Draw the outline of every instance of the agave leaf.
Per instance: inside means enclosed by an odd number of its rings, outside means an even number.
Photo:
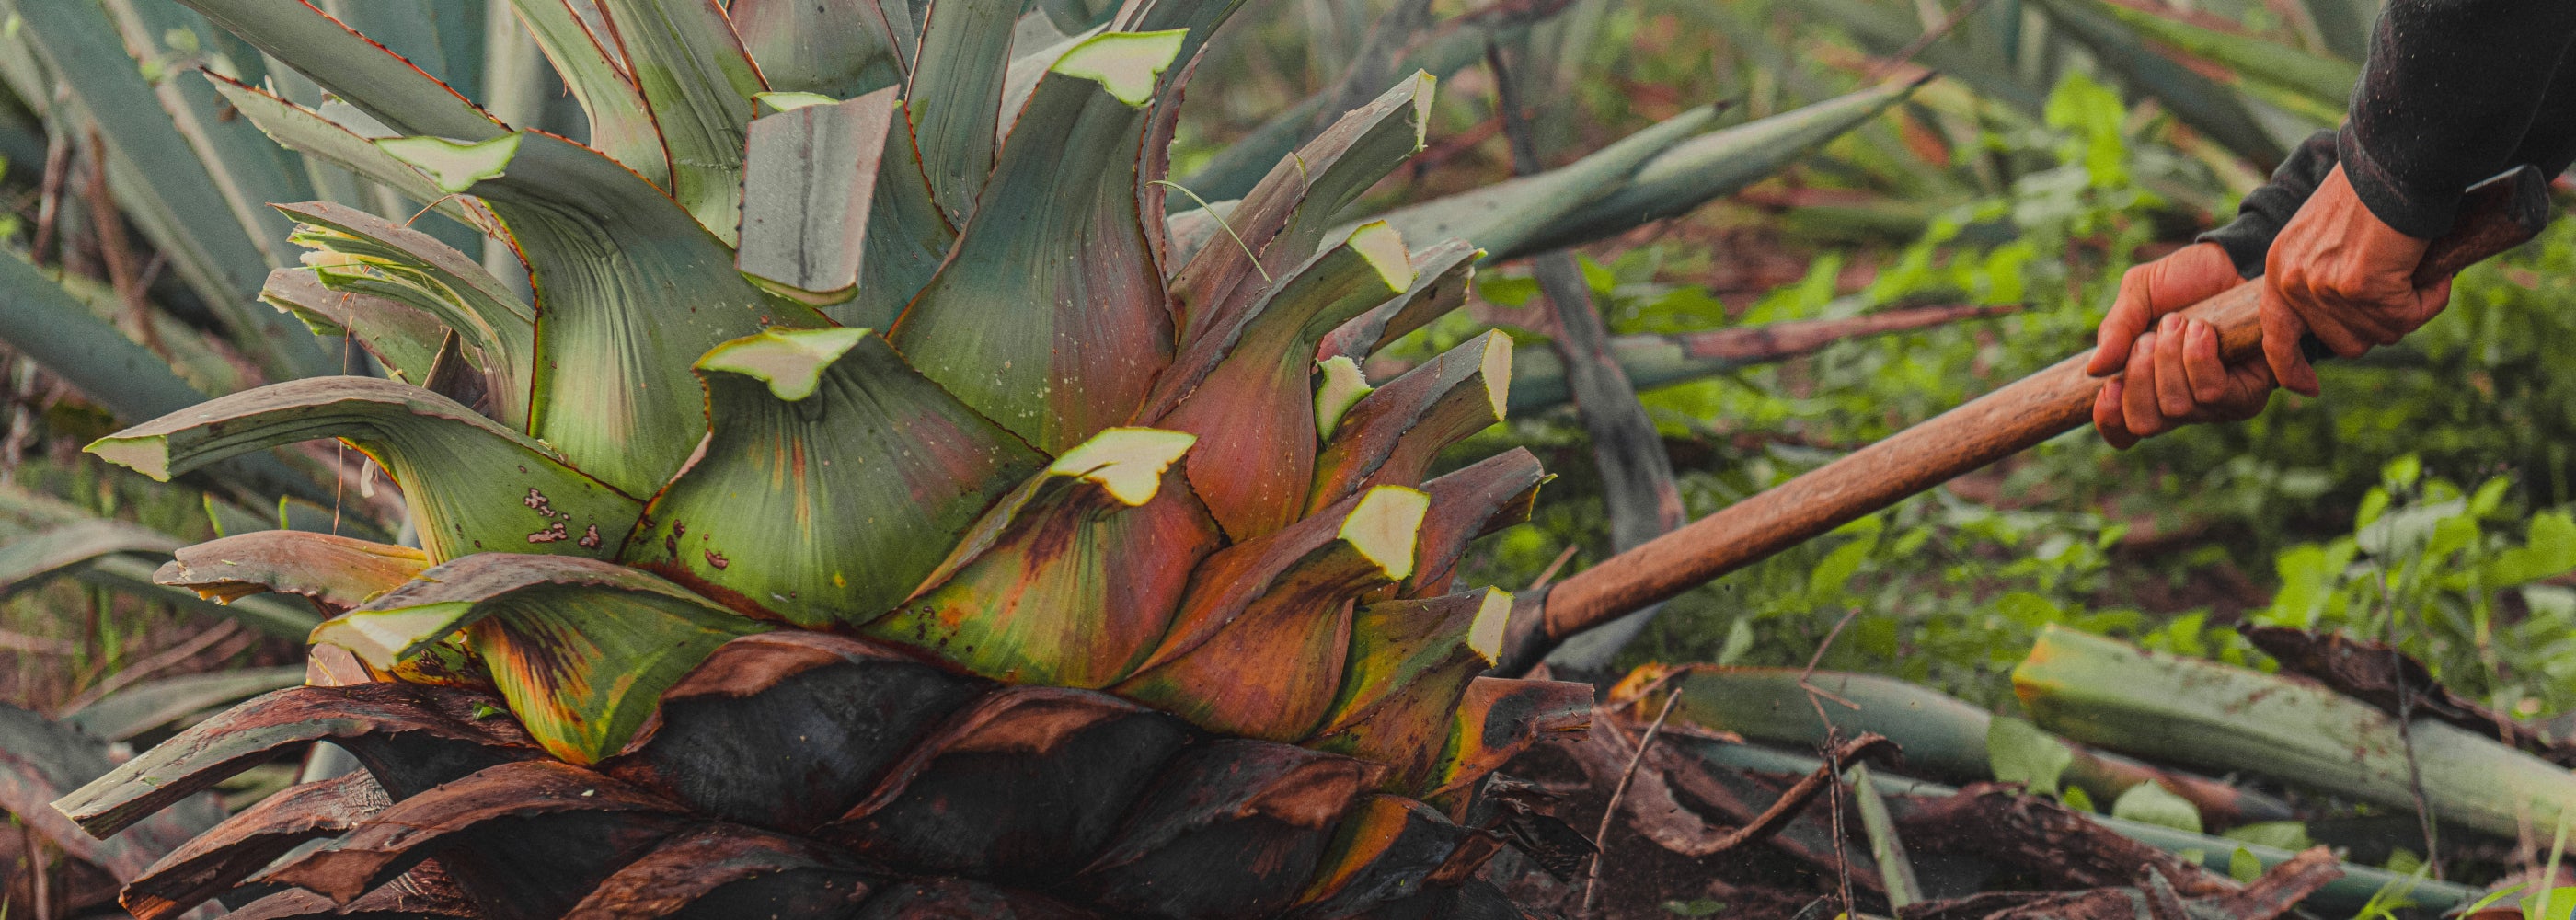
[[[92,736],[110,741],[123,741],[182,718],[249,697],[302,683],[306,673],[303,664],[182,675],[133,685],[62,716],[61,721]]]
[[[1547,478],[1537,458],[1525,448],[1516,448],[1429,481],[1423,486],[1431,501],[1419,536],[1415,568],[1399,590],[1400,597],[1419,598],[1442,595],[1450,589],[1458,563],[1473,539],[1527,520],[1540,484]]]
[[[1590,727],[1594,689],[1590,684],[1477,676],[1470,684],[1459,705],[1447,746],[1422,798],[1430,799],[1460,792],[1549,736],[1584,732]]]
[[[2149,49],[2138,31],[2104,13],[2075,3],[2046,0],[2037,5],[2051,21],[2090,50],[2105,68],[2119,74],[2137,91],[2153,95],[2182,121],[2231,151],[2267,168],[2286,157],[2286,146],[2265,129],[2236,92]]]
[[[428,390],[374,378],[325,377],[272,385],[223,397],[100,439],[88,451],[160,480],[239,453],[337,435],[370,454],[403,488],[403,495],[430,560],[438,562],[487,549],[607,556],[641,511],[638,502],[573,468],[541,444]]]
[[[938,272],[956,241],[957,233],[933,199],[912,133],[903,118],[890,118],[887,137],[876,162],[876,173],[862,243],[864,248],[855,296],[828,309],[827,315],[843,325],[890,330],[906,308]],[[897,100],[898,111],[904,111],[905,103]],[[898,7],[902,0],[885,0]]]
[[[10,595],[100,557],[120,553],[165,554],[179,547],[184,541],[138,525],[112,519],[92,518],[64,523],[0,545],[0,596]]]
[[[993,500],[1044,462],[1025,446],[910,369],[882,339],[861,328],[772,332],[726,343],[698,361],[713,427],[701,459],[657,496],[623,553],[626,560],[672,577],[739,610],[779,617],[810,628],[872,620],[906,598]]]
[[[1424,889],[1423,880],[1443,865],[1471,833],[1419,801],[1392,795],[1372,794],[1362,797],[1340,825],[1305,892],[1298,897],[1304,915],[1320,917],[1366,916],[1373,907],[1412,896]]]
[[[613,33],[669,157],[672,196],[711,233],[731,247],[739,225],[745,128],[757,113],[753,97],[769,89],[729,23],[718,0],[599,0],[599,7]]]
[[[476,720],[475,708],[492,704],[493,698],[466,690],[382,681],[341,687],[293,687],[256,698],[180,733],[173,741],[157,745],[53,803],[53,807],[95,835],[113,834],[195,793],[272,758],[276,753],[327,738],[349,750],[398,799],[496,763],[541,755],[513,720]]]
[[[843,103],[805,106],[756,119],[748,129],[741,236],[735,267],[773,292],[819,306],[844,301],[856,296],[888,129],[896,122],[897,96],[889,89]],[[890,314],[867,326],[881,329],[896,317]]]
[[[1428,496],[1411,488],[1382,486],[1268,536],[1238,544],[1209,557],[1197,571],[1171,631],[1135,674],[1115,687],[1117,692],[1175,713],[1213,731],[1247,737],[1294,740],[1308,736],[1324,717],[1343,676],[1350,640],[1352,598],[1409,576],[1417,534]]]
[[[1319,346],[1318,359],[1325,360],[1343,356],[1357,361],[1463,305],[1473,282],[1475,265],[1486,253],[1462,240],[1450,239],[1409,255],[1416,272],[1414,284],[1404,293],[1335,328]]]
[[[1498,331],[1490,331],[1375,389],[1354,403],[1317,456],[1309,512],[1375,485],[1421,483],[1439,452],[1458,440],[1502,421],[1507,403],[1513,364],[1511,339]]]
[[[732,254],[683,210],[631,172],[591,150],[550,135],[526,131],[503,176],[475,183],[472,190],[501,216],[531,269],[542,321],[536,344],[531,430],[601,480],[636,495],[650,494],[678,470],[698,441],[705,407],[689,374],[690,363],[717,344],[774,326],[812,329],[829,323],[809,308],[765,296],[732,268]]]
[[[360,770],[336,778],[294,786],[237,814],[161,858],[147,873],[133,880],[122,896],[125,907],[139,920],[169,920],[229,890],[305,841],[336,836],[386,808],[391,800],[369,774]]]
[[[357,291],[335,291],[326,286],[315,271],[294,269],[273,270],[259,294],[260,301],[297,317],[318,337],[350,337],[375,358],[392,378],[418,384],[426,382],[449,331],[437,317],[395,299]]]
[[[1021,5],[1003,0],[942,0],[929,9],[922,27],[920,49],[903,96],[912,103],[907,112],[933,196],[953,225],[966,225],[995,168],[995,153],[1012,36]]]
[[[422,69],[425,74],[449,86],[466,99],[489,98],[482,83],[485,57],[486,20],[490,7],[482,4],[453,4],[435,0],[320,0],[323,9],[351,29]]]
[[[520,19],[588,118],[588,144],[657,185],[666,189],[671,186],[670,166],[664,145],[640,92],[581,18],[567,5],[573,0],[511,0]]]
[[[577,766],[542,759],[501,763],[395,803],[341,836],[274,869],[257,879],[308,889],[344,905],[392,880],[434,854],[470,893],[479,893],[475,880],[512,881],[501,899],[474,898],[479,903],[509,903],[515,912],[504,917],[557,917],[617,868],[644,854],[683,823],[678,808],[656,796]],[[546,879],[546,884],[526,884],[529,878]]]
[[[718,648],[705,662],[664,693],[658,719],[628,750],[601,765],[607,773],[724,820],[803,833],[839,818],[878,784],[880,778],[948,717],[992,688],[988,682],[954,673],[905,652],[832,634],[790,629],[743,637]]]
[[[1019,687],[993,694],[958,714],[892,768],[873,794],[819,833],[869,862],[923,874],[962,875],[1040,889],[1061,881],[1101,848],[1165,763],[1191,740],[1188,729],[1167,715],[1099,693],[1055,687]]]
[[[1345,356],[1335,356],[1317,362],[1318,372],[1323,379],[1317,384],[1314,408],[1318,438],[1329,440],[1350,408],[1375,390],[1355,360]]]
[[[217,25],[268,54],[399,133],[479,141],[502,135],[506,130],[454,90],[303,0],[179,0]]]
[[[246,215],[235,212],[215,180],[144,79],[105,12],[96,2],[30,4],[18,14],[67,90],[89,112],[110,149],[132,167],[123,174],[138,181],[117,183],[128,197],[150,196],[150,205],[168,217],[154,241],[178,263],[225,325],[229,336],[272,377],[282,379],[326,373],[332,368],[321,347],[300,324],[249,302],[273,263],[249,235]]]
[[[2337,108],[2345,106],[2362,68],[2354,61],[2313,54],[2281,42],[2212,27],[2111,0],[2080,0],[2086,7],[2117,20],[2156,41],[2229,68],[2247,80],[2263,82],[2306,96],[2312,101]]]
[[[964,536],[913,597],[865,629],[872,636],[927,649],[980,674],[1010,682],[1097,688],[1126,677],[1168,628],[1193,564],[1217,547],[1221,536],[1172,466],[1194,439],[1185,433],[1115,427],[1078,446],[1001,498]]]
[[[266,202],[311,200],[316,194],[299,158],[278,148],[254,127],[226,112],[226,104],[211,86],[194,78],[166,75],[152,86],[180,134],[188,141],[246,233],[273,266],[291,262],[275,245],[289,225],[265,207]],[[203,47],[230,36],[212,28],[198,15],[174,3],[108,0],[107,8],[123,30],[127,48],[162,49],[175,34],[194,37]]]
[[[1697,106],[1650,126],[1563,167],[1400,208],[1381,217],[1412,239],[1462,238],[1489,250],[1488,261],[1498,261],[1537,252],[1525,242],[1582,206],[1614,194],[1656,156],[1714,127],[1721,110],[1716,106]]]
[[[1225,738],[1192,748],[1176,759],[1154,791],[1140,803],[1117,839],[1073,882],[1073,889],[1126,916],[1213,916],[1219,910],[1253,917],[1278,915],[1306,885],[1331,837],[1331,830],[1381,772],[1374,764],[1283,745]]]
[[[344,905],[335,904],[330,898],[299,888],[288,888],[257,900],[224,917],[229,920],[325,920],[329,918],[354,918],[358,920],[489,920],[486,914],[467,898],[438,862],[428,862],[416,867],[383,886]]]
[[[323,203],[278,206],[279,210],[304,222],[292,239],[326,253],[306,256],[317,281],[332,290],[394,300],[430,317],[440,333],[453,332],[459,339],[459,353],[478,376],[491,417],[507,427],[525,428],[535,347],[534,310],[473,260],[432,237],[352,208]],[[310,313],[355,313],[357,306],[347,303],[305,306]],[[405,375],[425,387],[433,377],[434,364],[415,376]],[[442,335],[428,339],[433,356],[445,347]],[[414,322],[407,338],[416,343],[424,332]]]
[[[263,530],[236,535],[177,549],[153,576],[156,583],[187,588],[206,598],[229,600],[270,591],[303,595],[332,613],[349,610],[416,577],[429,564],[425,552],[331,534],[289,530]]]
[[[1328,715],[1307,746],[1385,764],[1390,768],[1381,789],[1411,791],[1422,787],[1448,743],[1452,723],[1471,681],[1494,665],[1512,603],[1510,594],[1491,588],[1422,600],[1393,600],[1367,605],[1354,616],[1349,663]]]
[[[838,99],[854,99],[881,89],[902,86],[910,69],[910,35],[900,35],[894,24],[898,19],[908,27],[911,19],[904,0],[736,0],[727,10],[743,44],[774,90],[816,93]],[[898,8],[890,19],[887,3]]]
[[[316,630],[312,641],[346,647],[375,668],[385,669],[462,629],[473,652],[491,669],[493,681],[536,741],[561,760],[589,765],[625,747],[658,705],[662,694],[727,640],[771,628],[742,618],[646,572],[596,560],[511,553],[482,553],[445,563]]]
[[[374,143],[308,108],[209,72],[206,77],[229,104],[278,144],[318,161],[334,165],[385,186],[414,201],[430,203],[434,209],[466,225],[489,232],[498,229],[490,214],[478,203],[442,193],[424,175],[377,147]]]
[[[221,604],[201,599],[186,590],[156,585],[151,580],[156,563],[143,556],[120,553],[94,557],[76,576],[85,582],[162,601],[177,610],[211,618],[230,619],[269,635],[299,641],[320,619],[309,604],[266,598],[246,598],[237,604]]]
[[[1282,160],[1227,214],[1227,243],[1200,248],[1172,279],[1172,291],[1181,341],[1188,344],[1201,335],[1225,334],[1260,302],[1274,278],[1310,258],[1338,212],[1421,148],[1436,81],[1419,71],[1367,105],[1345,115],[1322,134]]]
[[[1816,352],[1843,341],[1915,330],[1964,320],[1998,316],[2015,311],[2017,306],[1944,306],[1896,309],[1848,319],[1798,320],[1686,333],[1617,335],[1607,341],[1609,351],[1638,391],[1702,379],[1750,366],[1777,362]],[[1539,348],[1515,354],[1509,412],[1514,417],[1533,415],[1566,404],[1570,394],[1562,358],[1552,349]]]
[[[1804,6],[1802,13],[1838,24],[1870,53],[1890,57],[1909,49],[1915,51],[1914,61],[1971,88],[1981,97],[2003,103],[2034,119],[2045,111],[2047,85],[2023,77],[2004,55],[1984,51],[1965,42],[1936,40],[1917,45],[1927,25],[1912,9],[1862,0],[1814,0]],[[1709,11],[1709,26],[1723,30],[1734,24],[1725,15]]]
[[[0,258],[0,295],[10,306],[0,312],[0,338],[118,416],[129,419],[149,418],[195,405],[205,397],[171,372],[170,364],[87,309],[25,260],[13,254]]]
[[[844,852],[807,840],[749,828],[718,825],[676,834],[597,884],[565,917],[587,920],[644,916],[773,917],[841,917],[874,892],[877,879],[862,873]]]
[[[1040,81],[1001,155],[985,195],[998,206],[978,213],[964,228],[952,254],[893,329],[892,341],[923,374],[1043,452],[1058,453],[1129,419],[1170,358],[1172,342],[1161,279],[1149,258],[1138,218],[1135,180],[1144,102],[1182,37],[1167,33],[1102,33],[1069,50]]]
[[[1192,485],[1228,533],[1239,541],[1283,528],[1305,509],[1316,457],[1313,391],[1310,382],[1319,341],[1333,328],[1409,287],[1414,278],[1400,237],[1380,223],[1355,230],[1344,242],[1318,255],[1270,290],[1269,297],[1228,331],[1214,331],[1192,343],[1159,382],[1145,414],[1161,427],[1190,432],[1201,437],[1185,465]]]
[[[193,799],[123,832],[94,837],[48,805],[63,793],[111,771],[106,745],[98,739],[15,706],[0,704],[0,810],[62,849],[67,855],[103,868],[120,883],[140,876],[158,855],[180,845],[221,819],[221,808],[209,798]],[[179,803],[186,796],[171,796],[168,802]]]

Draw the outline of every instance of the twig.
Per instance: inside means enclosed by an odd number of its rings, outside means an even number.
[[[1820,720],[1830,730],[1832,726],[1820,703],[1815,702],[1815,697],[1829,699],[1850,710],[1857,711],[1862,708],[1858,704],[1812,684],[1810,679],[1827,651],[1846,627],[1858,615],[1857,607],[1848,610],[1831,629],[1812,655],[1797,681],[1798,686],[1810,694]]]
[[[2439,855],[2435,818],[2424,789],[2420,766],[2410,727],[2416,694],[2408,680],[2396,647],[2392,643],[2389,649],[2392,675],[2398,686],[2399,704],[2396,715],[2401,743],[2407,761],[2409,785],[2426,848],[2425,863],[2434,881],[2444,881]]]
[[[1588,917],[1593,911],[1597,900],[1603,860],[1610,830],[1621,802],[1641,764],[1643,758],[1662,728],[1680,696],[1677,690],[1668,689],[1666,703],[1639,742],[1637,748],[1610,797],[1594,837],[1596,850],[1587,877],[1581,913]]]
[[[1766,839],[1785,827],[1792,818],[1830,785],[1838,785],[1838,763],[1863,757],[1873,748],[1893,745],[1888,739],[1875,733],[1864,733],[1847,742],[1825,748],[1826,762],[1796,782],[1768,807],[1751,821],[1707,847],[1701,858],[1728,852],[1744,845]],[[1845,859],[1837,847],[1837,861]]]
[[[53,246],[56,227],[60,217],[62,189],[67,180],[71,156],[70,132],[59,125],[48,137],[46,160],[40,186],[39,206],[30,257],[31,262],[40,268],[45,266]]]
[[[78,711],[161,670],[183,662],[228,639],[244,633],[238,621],[226,620],[180,644],[108,676],[64,705],[59,711],[66,714]],[[245,636],[255,641],[256,636]]]
[[[1568,544],[1550,565],[1543,570],[1526,590],[1530,592],[1536,592],[1545,588],[1562,568],[1572,559],[1579,549],[1579,544]]]
[[[89,135],[94,162],[84,193],[92,212],[93,231],[113,289],[121,304],[132,335],[150,350],[167,358],[167,348],[160,339],[144,290],[139,285],[143,274],[139,266],[107,180],[104,144],[94,128]]]

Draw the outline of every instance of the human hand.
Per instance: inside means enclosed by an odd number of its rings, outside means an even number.
[[[2132,269],[2124,275],[2114,305],[2097,331],[2097,347],[2086,368],[2093,375],[2123,374],[2106,382],[2096,398],[2093,416],[2098,431],[2112,446],[2124,449],[2144,438],[2193,422],[2236,421],[2261,411],[2275,385],[2271,369],[2257,361],[2230,367],[2220,357],[2217,331],[2207,323],[2178,316],[2178,311],[2232,288],[2241,281],[2226,251],[2215,243],[2200,243]]]
[[[2310,396],[2319,394],[2319,380],[2300,348],[2303,335],[2312,334],[2338,357],[2355,357],[2375,346],[2392,344],[2438,315],[2448,303],[2451,285],[2447,278],[2419,290],[2412,277],[2430,242],[2408,236],[2381,222],[2357,197],[2341,166],[2335,167],[2280,233],[2268,254],[2260,310],[2264,360],[2281,385]]]

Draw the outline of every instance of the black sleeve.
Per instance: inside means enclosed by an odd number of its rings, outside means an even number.
[[[2576,64],[2568,61],[2571,39],[2576,39],[2576,3],[2565,0],[2391,0],[2376,24],[2369,58],[2344,128],[2309,138],[2283,163],[2266,185],[2247,195],[2237,220],[2200,238],[2222,244],[2245,277],[2260,275],[2271,239],[2338,162],[2364,204],[2391,227],[2422,239],[2448,232],[2464,188],[2515,165],[2533,164],[2554,177],[2576,159]]]

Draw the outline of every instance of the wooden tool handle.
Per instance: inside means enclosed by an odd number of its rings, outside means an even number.
[[[1505,674],[1525,671],[1568,636],[1653,604],[2089,422],[2093,402],[2104,381],[2085,373],[2090,350],[1589,568],[1520,603],[1500,667]],[[2415,277],[2420,287],[2533,238],[2551,218],[2546,177],[2526,165],[2472,188],[2453,232],[2432,243]],[[2247,281],[2183,311],[2216,327],[2230,361],[2260,357],[2259,281]]]

